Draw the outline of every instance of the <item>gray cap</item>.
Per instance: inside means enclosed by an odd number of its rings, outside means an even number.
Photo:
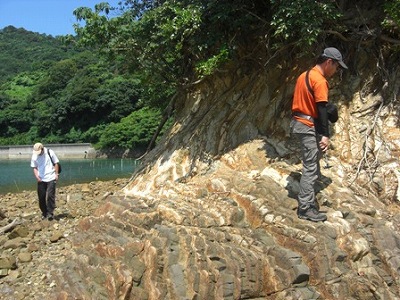
[[[348,69],[347,65],[343,62],[342,56],[338,49],[337,49],[333,47],[328,47],[330,48],[325,48],[325,49],[322,55],[325,57],[327,57],[337,61],[340,65],[342,67],[346,69]]]

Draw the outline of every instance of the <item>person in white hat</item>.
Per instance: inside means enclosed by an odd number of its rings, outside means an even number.
[[[320,170],[319,159],[322,153],[326,152],[329,146],[329,139],[330,137],[328,120],[335,123],[338,117],[334,106],[332,110],[328,101],[328,93],[329,87],[327,79],[333,76],[339,68],[347,69],[346,65],[343,61],[342,56],[338,49],[330,47],[325,49],[322,54],[318,57],[316,64],[313,68],[303,73],[298,77],[295,88],[292,105],[292,120],[290,124],[290,130],[291,134],[297,137],[301,144],[303,168],[300,183],[300,190],[298,196],[298,208],[297,213],[299,218],[316,222],[323,221],[327,219],[326,215],[320,212],[315,197],[315,191],[314,186],[320,174]]]
[[[59,175],[59,160],[53,150],[45,148],[42,143],[36,143],[33,147],[33,151],[31,161],[31,165],[35,177],[37,181],[37,190],[39,203],[39,207],[42,213],[42,219],[54,220],[54,212],[56,205],[56,201],[55,197],[56,191],[56,185]]]

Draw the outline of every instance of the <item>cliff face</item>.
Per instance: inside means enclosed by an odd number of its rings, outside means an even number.
[[[351,71],[331,83],[331,100],[340,106],[340,119],[333,127],[332,147],[322,164],[324,172],[317,185],[317,197],[322,211],[327,212],[328,220],[321,224],[298,219],[296,215],[296,198],[301,171],[298,149],[288,135],[291,96],[296,76],[304,69],[295,64],[286,62],[241,66],[199,84],[179,98],[177,122],[171,132],[146,158],[146,167],[134,176],[121,195],[110,196],[107,203],[99,208],[96,213],[80,222],[76,234],[71,235],[73,247],[68,260],[51,274],[56,281],[58,299],[359,299],[400,299],[400,217],[399,166],[398,157],[400,148],[399,105],[400,68],[394,63],[399,57],[387,56],[384,66],[377,63],[372,54],[364,51],[347,54]]]

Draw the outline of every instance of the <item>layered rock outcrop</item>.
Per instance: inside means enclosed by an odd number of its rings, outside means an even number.
[[[111,197],[108,203],[97,210],[96,215],[80,223],[78,234],[73,237],[75,252],[68,264],[68,272],[63,268],[55,273],[60,299],[278,299],[400,299],[400,249],[399,162],[400,137],[398,112],[399,68],[393,68],[387,85],[376,90],[363,84],[375,71],[367,72],[360,76],[351,71],[342,78],[341,86],[336,80],[332,82],[331,99],[339,106],[341,119],[335,124],[331,150],[321,163],[325,167],[317,187],[319,206],[329,215],[325,223],[313,223],[297,219],[296,214],[298,184],[301,172],[298,149],[288,134],[291,94],[295,78],[301,68],[290,70],[290,62],[280,61],[279,68],[275,65],[262,69],[252,68],[249,64],[203,82],[179,98],[176,122],[170,133],[145,160],[144,167],[124,189],[125,196]],[[361,51],[352,58],[352,70],[364,69],[369,53]]]
[[[397,202],[388,206],[372,195],[359,195],[350,186],[344,186],[340,168],[324,169],[324,176],[318,183],[320,189],[318,197],[322,210],[328,213],[328,221],[320,223],[298,220],[295,210],[297,206],[295,198],[301,165],[289,165],[284,160],[266,164],[265,150],[266,140],[255,140],[239,147],[208,167],[206,173],[192,177],[188,182],[168,184],[164,179],[163,185],[151,186],[151,198],[135,194],[142,190],[137,180],[126,196],[110,197],[109,202],[98,209],[95,215],[81,222],[78,227],[78,233],[72,237],[75,252],[64,266],[54,273],[62,299],[214,299],[399,299],[400,233],[400,208]],[[181,165],[176,169],[170,169],[170,174],[178,174]],[[172,160],[182,160],[176,152]],[[337,166],[333,158],[329,163]]]
[[[321,162],[324,171],[317,185],[317,197],[321,210],[327,212],[328,220],[320,224],[298,219],[296,215],[296,197],[301,171],[298,149],[288,134],[291,92],[296,75],[300,70],[282,61],[279,68],[274,65],[261,70],[247,65],[203,82],[179,98],[176,122],[171,131],[146,158],[144,166],[120,192],[107,197],[95,211],[80,221],[67,238],[69,247],[65,251],[65,258],[58,262],[52,259],[40,262],[49,270],[45,281],[51,283],[39,299],[320,299],[400,299],[400,254],[399,153],[400,145],[399,116],[399,66],[392,67],[387,85],[364,87],[374,70],[361,75],[351,72],[342,79],[341,85],[332,84],[332,100],[339,105],[341,119],[334,125],[331,151]],[[352,57],[352,70],[363,69],[368,53],[360,52]]]

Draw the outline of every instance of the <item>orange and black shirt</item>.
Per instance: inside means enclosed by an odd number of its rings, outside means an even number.
[[[306,72],[304,72],[298,77],[295,88],[294,93],[292,107],[292,113],[297,112],[305,115],[310,116],[315,119],[318,118],[317,102],[328,102],[328,96],[329,86],[328,82],[321,72],[316,66],[310,70],[309,75],[309,82],[312,89],[314,93],[314,96],[310,93],[307,87],[305,79],[306,75]],[[302,118],[298,116],[294,116],[295,119],[310,127],[314,127],[314,123],[312,121]]]

